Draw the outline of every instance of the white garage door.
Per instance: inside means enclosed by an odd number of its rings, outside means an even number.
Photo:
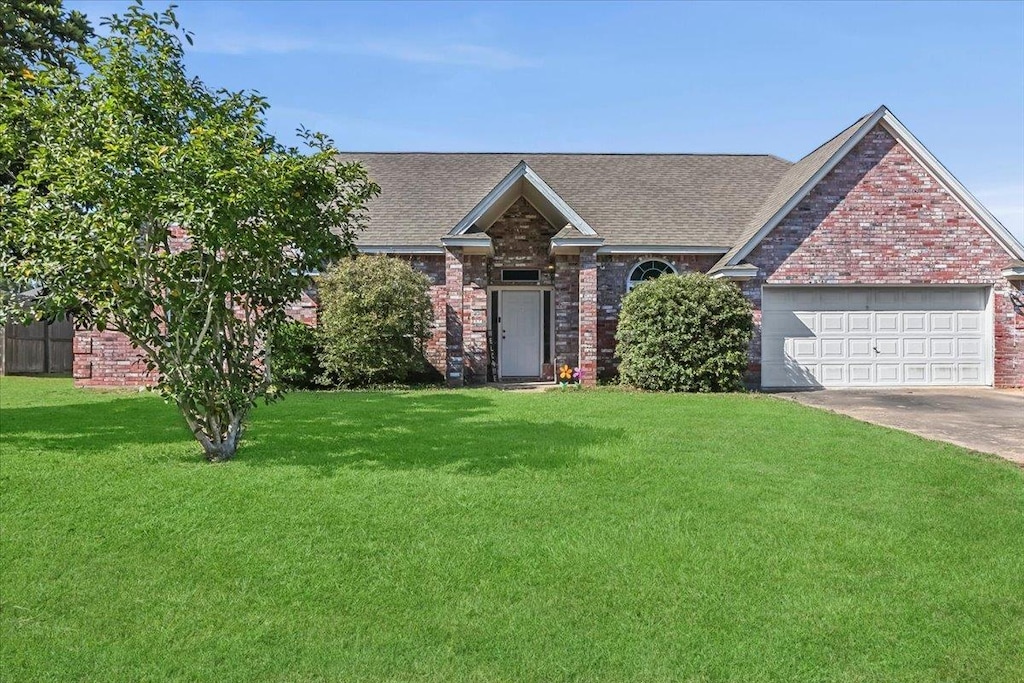
[[[928,287],[907,288],[831,287],[764,287],[762,307],[762,386],[771,387],[913,386],[988,385],[992,365],[987,306],[987,288]]]

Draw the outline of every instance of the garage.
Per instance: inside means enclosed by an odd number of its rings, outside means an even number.
[[[762,293],[762,385],[767,388],[925,386],[975,386],[991,384],[993,350],[990,334],[992,325],[988,308],[989,288],[969,287],[785,287],[765,286]]]

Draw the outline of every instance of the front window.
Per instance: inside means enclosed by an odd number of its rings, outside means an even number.
[[[675,274],[675,269],[669,264],[665,262],[656,260],[649,260],[641,263],[634,267],[629,276],[627,283],[627,291],[632,290],[635,286],[644,281],[651,280],[666,274]]]

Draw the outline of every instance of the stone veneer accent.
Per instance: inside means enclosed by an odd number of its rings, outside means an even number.
[[[1013,286],[999,272],[1012,259],[997,241],[901,144],[880,126],[870,132],[745,259],[761,268],[761,276],[743,284],[742,289],[754,305],[757,328],[750,352],[752,374],[760,378],[760,350],[761,287],[766,284],[819,285],[975,285],[994,287],[995,359],[995,385],[1004,387],[1024,386],[1024,324],[1020,315],[1014,312],[1008,296]]]

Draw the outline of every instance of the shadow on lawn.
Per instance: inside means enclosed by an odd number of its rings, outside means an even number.
[[[499,410],[485,393],[412,392],[400,394],[381,392],[350,393],[294,394],[274,406],[257,406],[237,457],[237,463],[255,467],[287,465],[308,467],[327,477],[340,468],[373,468],[399,470],[443,468],[469,474],[485,474],[516,467],[543,469],[563,467],[577,460],[583,447],[622,439],[622,429],[582,426],[529,412],[526,405]],[[174,408],[151,396],[117,398],[103,402],[27,408],[4,408],[0,423],[4,451],[45,450],[55,452],[100,453],[127,447],[156,453],[170,445],[178,458],[183,446],[191,452],[183,460],[199,462],[202,454]]]
[[[249,466],[290,465],[310,466],[327,477],[339,468],[350,467],[399,470],[443,468],[467,474],[487,474],[510,468],[551,469],[565,466],[579,459],[583,447],[618,440],[624,435],[620,429],[587,427],[529,413],[524,405],[517,411],[510,408],[500,411],[485,393],[409,392],[400,395],[370,392],[345,394],[307,394],[259,415],[248,434],[248,444],[239,457]]]

